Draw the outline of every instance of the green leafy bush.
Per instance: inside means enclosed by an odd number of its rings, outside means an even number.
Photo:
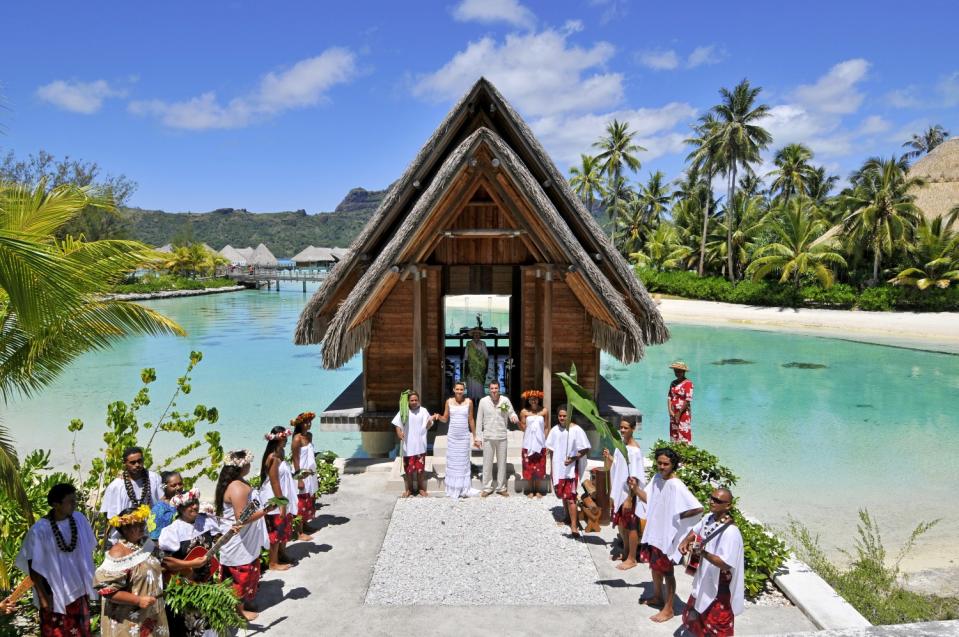
[[[732,515],[743,537],[745,571],[744,575],[746,592],[749,597],[755,597],[765,589],[768,581],[786,560],[789,553],[785,543],[761,524],[745,518],[739,509],[737,500]],[[690,444],[657,440],[650,452],[650,458],[655,462],[655,451],[662,448],[669,448],[676,452],[682,461],[676,474],[703,505],[705,510],[709,511],[708,502],[712,491],[718,487],[731,488],[737,484],[738,477],[712,453]],[[650,476],[655,472],[651,469]]]
[[[117,285],[114,292],[123,294],[130,293],[141,294],[165,291],[188,290],[195,290],[226,287],[237,285],[234,281],[224,278],[220,278],[200,280],[165,274],[161,275],[149,274],[144,276],[137,281]]]
[[[858,305],[861,310],[870,311],[889,311],[893,309],[901,294],[901,288],[879,286],[865,289],[859,296]]]
[[[825,306],[832,307],[851,308],[856,304],[857,298],[856,291],[850,286],[846,284],[834,284],[829,290],[817,285],[810,285],[804,286],[800,289],[800,293],[803,303],[807,305]]]
[[[316,454],[318,488],[317,495],[323,495],[335,493],[338,489],[340,478],[339,469],[333,463],[337,456],[333,451],[323,451]]]
[[[196,611],[204,617],[210,629],[220,635],[229,635],[231,629],[246,628],[247,622],[236,610],[239,599],[233,589],[231,579],[221,581],[197,584],[175,575],[164,587],[164,601],[174,612],[181,613],[188,610]]]
[[[887,562],[887,554],[881,540],[879,527],[866,510],[860,510],[855,552],[841,551],[851,560],[848,568],[841,568],[829,560],[819,543],[819,536],[813,536],[805,526],[793,519],[790,524],[790,535],[794,541],[796,554],[802,559],[870,622],[878,625],[959,619],[959,598],[923,594],[906,590],[900,582],[900,563],[921,536],[939,522],[922,522],[917,526],[892,563]]]

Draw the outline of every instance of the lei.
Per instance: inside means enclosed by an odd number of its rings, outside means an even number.
[[[71,536],[71,542],[67,544],[51,511],[46,517],[49,521],[56,544],[60,551],[68,553],[73,552],[76,548],[79,538],[79,534],[77,524],[73,514],[68,517]]]
[[[138,499],[135,495],[133,487],[133,483],[128,472],[124,470],[122,477],[125,489],[132,506],[143,505],[152,506],[152,498],[150,488],[149,472],[144,469],[144,475],[142,483],[138,479],[137,483],[141,485],[141,497]]]

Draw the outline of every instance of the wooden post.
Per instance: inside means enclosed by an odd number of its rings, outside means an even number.
[[[304,293],[306,293],[306,279],[304,278],[302,282],[303,292]]]
[[[547,268],[544,274],[543,293],[543,324],[542,328],[543,338],[542,356],[543,360],[543,378],[544,406],[549,412],[553,418],[553,408],[551,392],[552,384],[552,373],[551,369],[552,357],[552,285],[553,275],[552,268]]]
[[[423,358],[425,354],[423,344],[422,298],[421,281],[422,273],[419,267],[412,265],[413,275],[412,279],[413,291],[413,382],[412,388],[419,392],[423,392]],[[427,398],[421,393],[420,399],[422,404]]]

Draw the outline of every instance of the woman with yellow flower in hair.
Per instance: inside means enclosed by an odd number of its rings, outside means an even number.
[[[135,635],[139,637],[166,637],[170,635],[163,601],[161,597],[163,584],[160,560],[154,554],[155,544],[147,535],[151,513],[149,505],[143,504],[136,508],[128,507],[109,520],[109,525],[119,533],[119,541],[111,547],[104,557],[104,562],[95,570],[94,585],[103,601],[100,628],[102,637],[115,637]]]

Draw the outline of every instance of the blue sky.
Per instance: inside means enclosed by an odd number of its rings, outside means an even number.
[[[764,125],[775,135],[774,148],[796,140],[812,146],[817,161],[844,176],[867,156],[896,154],[909,135],[934,122],[959,136],[959,2],[888,1],[708,2],[475,0],[387,2],[172,2],[99,2],[94,3],[20,2],[5,7],[0,70],[0,152],[23,156],[40,150],[98,162],[106,172],[125,174],[140,184],[131,204],[171,211],[204,211],[219,207],[242,207],[255,211],[306,209],[309,213],[331,210],[351,187],[383,188],[399,175],[448,109],[480,74],[485,74],[520,111],[562,169],[572,166],[613,116],[629,120],[646,149],[639,178],[661,169],[671,180],[681,170],[689,124],[717,100],[717,91],[748,76],[774,110]]]

